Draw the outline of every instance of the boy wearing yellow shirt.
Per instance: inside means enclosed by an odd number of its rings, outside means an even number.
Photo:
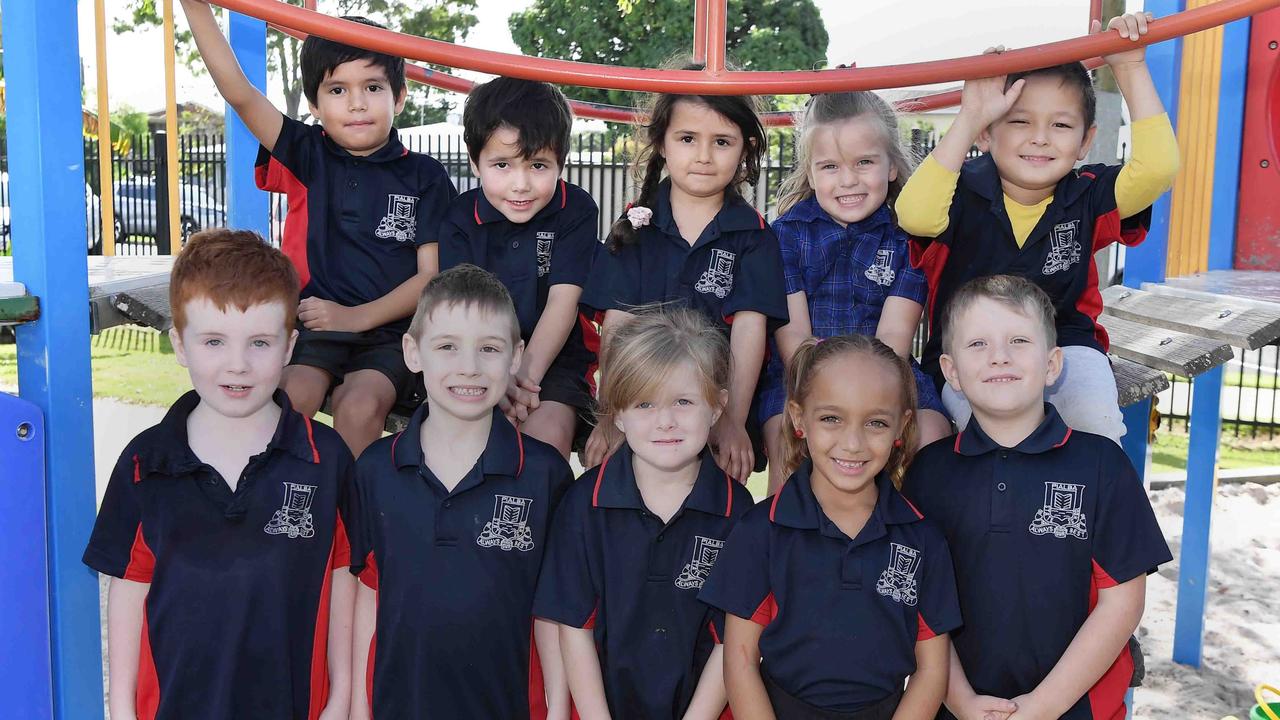
[[[994,274],[1015,274],[1033,281],[1048,293],[1055,305],[1058,342],[1064,353],[1064,372],[1045,394],[1069,427],[1118,440],[1124,433],[1111,367],[1105,355],[1109,338],[1097,321],[1102,305],[1093,253],[1115,242],[1134,246],[1143,240],[1150,221],[1150,205],[1170,187],[1179,165],[1177,142],[1147,67],[1143,47],[1104,57],[1131,112],[1132,157],[1127,164],[1074,166],[1086,156],[1095,137],[1095,95],[1088,71],[1078,63],[965,82],[959,114],[952,126],[904,187],[895,207],[900,226],[911,235],[912,262],[926,271],[931,286],[927,309],[932,325],[921,366],[939,383],[944,404],[962,430],[972,412],[960,390],[945,385],[939,367],[942,311],[951,295],[968,280]],[[1142,12],[1114,18],[1107,28],[1135,41],[1145,33],[1152,16]],[[990,381],[1017,381],[1000,367],[992,367]],[[985,155],[965,163],[966,152],[976,142]]]

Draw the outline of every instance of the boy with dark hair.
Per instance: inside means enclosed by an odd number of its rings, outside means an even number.
[[[960,286],[973,278],[1002,273],[1029,278],[1049,294],[1057,313],[1057,335],[1068,370],[1045,393],[1070,427],[1105,435],[1118,443],[1124,432],[1112,371],[1106,356],[1109,338],[1097,321],[1102,306],[1093,254],[1113,243],[1136,245],[1143,240],[1150,218],[1150,206],[1171,184],[1178,168],[1178,146],[1146,65],[1143,48],[1105,56],[1128,105],[1132,122],[1132,158],[1124,165],[1074,165],[1085,158],[1096,135],[1094,90],[1087,71],[1078,63],[965,82],[960,112],[954,124],[904,187],[895,206],[900,226],[912,236],[912,260],[931,281],[927,310],[933,328],[922,358],[922,367],[935,378],[947,410],[962,430],[971,414],[964,394],[944,382],[939,363],[947,303]],[[1136,41],[1147,32],[1148,13],[1113,18],[1108,28]],[[974,142],[987,154],[965,163],[965,156]]]
[[[1000,275],[976,279],[959,288],[947,308],[940,365],[948,383],[966,394],[974,416],[960,435],[934,442],[917,453],[903,482],[902,493],[943,530],[952,554],[964,628],[953,633],[951,672],[943,718],[1060,718],[1071,720],[1125,717],[1124,697],[1135,668],[1127,643],[1143,614],[1146,575],[1172,559],[1142,485],[1123,451],[1107,438],[1069,429],[1054,406],[1044,401],[1044,390],[1062,373],[1063,353],[1054,343],[1055,322],[1051,300],[1035,283],[1019,277]]]
[[[297,276],[288,260],[250,231],[212,230],[194,235],[174,263],[170,288],[174,322],[170,335],[178,362],[189,370],[194,389],[178,400],[159,424],[137,435],[122,453],[111,476],[83,562],[110,577],[107,614],[111,717],[169,720],[240,720],[244,718],[345,719],[350,690],[350,622],[355,584],[346,569],[350,554],[342,515],[354,460],[337,433],[294,411],[278,382],[296,338],[293,312],[298,300]]]
[[[323,125],[307,125],[284,116],[244,76],[208,5],[201,0],[182,0],[198,48],[219,90],[262,144],[257,170],[258,187],[287,194],[289,209],[281,246],[297,268],[303,290],[296,311],[301,327],[296,351],[282,383],[300,412],[313,416],[331,390],[334,426],[357,455],[382,432],[386,417],[396,401],[412,395],[414,378],[404,364],[399,345],[419,293],[437,269],[437,228],[455,191],[444,168],[432,157],[407,151],[391,126],[405,102],[404,60],[310,36],[304,43],[301,60],[304,89],[311,114]],[[375,26],[363,18],[346,18]]]
[[[464,136],[473,169],[482,185],[459,196],[451,206],[441,234],[440,262],[442,270],[464,263],[474,263],[496,274],[512,295],[526,351],[501,404],[505,412],[528,434],[554,446],[566,459],[576,441],[583,442],[592,421],[592,392],[598,336],[594,327],[579,311],[578,304],[598,243],[598,206],[586,191],[560,178],[569,149],[572,114],[564,94],[548,83],[501,77],[476,87],[469,96],[463,116]]]
[[[350,530],[352,570],[360,579],[355,618],[353,683],[367,691],[354,693],[351,718],[568,718],[568,696],[555,625],[532,617],[532,604],[552,513],[573,472],[553,447],[518,432],[498,408],[524,349],[511,297],[495,276],[469,264],[437,274],[423,293],[403,345],[407,366],[423,374],[428,401],[416,411],[404,432],[377,440],[358,460]]]

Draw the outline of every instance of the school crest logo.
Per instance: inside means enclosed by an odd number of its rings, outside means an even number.
[[[394,239],[399,242],[409,242],[415,240],[416,230],[416,206],[419,199],[415,196],[409,195],[389,194],[388,199],[388,212],[380,222],[375,232],[376,237],[383,239]]]
[[[1076,484],[1053,482],[1046,482],[1043,507],[1036,514],[1028,529],[1034,535],[1051,535],[1062,540],[1069,536],[1083,540],[1088,538],[1085,513],[1083,511],[1083,494],[1085,486]]]
[[[1051,248],[1042,270],[1042,274],[1049,275],[1066,270],[1081,261],[1081,246],[1078,240],[1080,220],[1071,220],[1054,226],[1050,236]]]
[[[890,543],[891,549],[889,563],[878,579],[876,590],[881,595],[908,606],[915,606],[918,600],[916,575],[921,561],[921,553],[917,549],[896,543]]]
[[[718,555],[724,544],[723,540],[695,535],[692,557],[675,581],[675,586],[680,589],[701,589],[717,559]]]
[[[538,271],[538,276],[543,277],[549,273],[550,267],[552,244],[555,238],[555,232],[551,231],[540,231],[536,233],[536,255]]]
[[[314,537],[313,517],[310,511],[317,486],[287,482],[283,482],[285,490],[282,507],[275,512],[272,518],[264,528],[264,532],[270,535],[287,535],[290,539]]]
[[[504,551],[518,550],[522,552],[527,552],[533,549],[532,531],[528,524],[532,499],[505,495],[495,495],[493,518],[486,523],[476,542],[479,546],[487,548],[496,547]]]
[[[868,268],[864,274],[867,279],[882,286],[888,286],[892,284],[896,274],[892,266],[894,251],[890,249],[878,249],[874,264]]]
[[[695,286],[695,290],[701,293],[714,295],[718,298],[723,299],[728,295],[732,288],[734,279],[733,273],[734,253],[719,249],[713,249],[708,267],[700,277]]]

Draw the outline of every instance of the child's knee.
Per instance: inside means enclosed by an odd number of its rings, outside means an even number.
[[[575,409],[565,404],[556,402],[546,402],[541,405],[520,428],[522,433],[551,445],[568,458],[576,430],[577,415]]]
[[[376,377],[347,378],[335,392],[333,398],[333,413],[336,420],[382,425],[394,404],[395,398],[394,389],[386,378],[380,375]]]

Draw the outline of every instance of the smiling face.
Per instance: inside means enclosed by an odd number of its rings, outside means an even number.
[[[815,370],[802,403],[788,402],[788,411],[797,430],[802,432],[813,467],[811,481],[818,496],[831,492],[858,494],[874,487],[875,478],[888,462],[894,448],[894,442],[901,436],[912,411],[903,407],[902,380],[898,370],[884,360],[863,352],[849,352],[830,357]]]
[[[688,99],[675,102],[666,132],[663,136],[661,150],[674,191],[691,197],[704,198],[719,197],[737,179],[744,156],[744,140],[740,128],[727,118],[704,104]]]
[[[1011,421],[1039,417],[1042,412],[1045,388],[1055,382],[1062,369],[1061,349],[1049,345],[1042,323],[1029,313],[986,297],[979,297],[957,317],[949,329],[950,345],[940,359],[942,370],[949,384],[963,392],[979,421],[986,425],[990,420]]]
[[[512,333],[512,319],[474,306],[451,303],[438,306],[423,321],[420,337],[404,334],[403,345],[406,365],[412,372],[423,372],[426,391],[432,413],[442,413],[461,420],[472,421],[487,417],[505,394],[511,376],[519,366],[523,345]]]
[[[481,187],[486,199],[510,221],[519,224],[526,223],[548,204],[555,195],[561,169],[553,151],[548,148],[541,149],[531,157],[522,157],[519,133],[515,128],[503,125],[493,131],[472,166],[481,183]]]
[[[373,154],[387,143],[394,116],[404,109],[406,95],[402,89],[398,97],[393,93],[384,68],[366,59],[357,59],[339,65],[320,82],[316,95],[316,104],[309,104],[310,111],[322,124],[326,133],[338,145],[353,155],[362,156]]]
[[[692,363],[685,362],[676,366],[655,391],[637,399],[616,413],[615,424],[624,435],[637,463],[664,473],[678,472],[699,461],[699,456],[706,445],[711,427],[719,417],[724,398],[713,404],[705,393],[705,382]]]
[[[283,368],[288,362],[298,332],[286,332],[286,314],[292,311],[280,302],[257,303],[242,311],[232,305],[220,310],[207,297],[198,297],[185,304],[185,324],[182,331],[169,330],[177,361],[189,371],[192,384],[204,404],[219,414],[231,418],[245,418],[253,415],[272,402],[272,396],[279,384]]]
[[[980,149],[990,152],[998,169],[1004,192],[1015,201],[1025,205],[1033,205],[1052,195],[1057,183],[1070,172],[1077,162],[1084,159],[1092,143],[1096,127],[1086,127],[1081,89],[1064,83],[1060,78],[1046,75],[1033,75],[1026,78],[1022,93],[1009,112],[980,135],[978,143]]]
[[[897,179],[897,171],[887,152],[882,131],[871,117],[865,115],[836,123],[824,124],[811,128],[811,162],[808,170],[810,183],[820,206],[830,217],[843,226],[863,220],[876,211],[886,200],[890,183]]]

